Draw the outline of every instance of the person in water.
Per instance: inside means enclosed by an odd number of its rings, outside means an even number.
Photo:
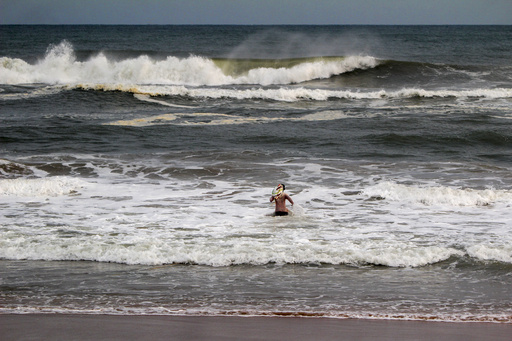
[[[290,202],[293,207],[294,203],[291,197],[286,193],[284,193],[285,188],[285,184],[280,184],[272,191],[272,195],[270,199],[270,202],[275,202],[275,216],[285,216],[289,214],[289,210],[286,207],[286,199]]]

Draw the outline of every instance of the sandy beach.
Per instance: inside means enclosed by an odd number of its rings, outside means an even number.
[[[394,340],[509,340],[512,333],[512,324],[478,323],[457,323],[378,320],[311,318],[225,317],[154,316],[76,315],[31,314],[29,315],[0,315],[0,321],[2,332],[2,340],[183,340]]]

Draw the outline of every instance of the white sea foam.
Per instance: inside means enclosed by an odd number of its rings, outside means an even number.
[[[512,191],[505,190],[487,189],[482,190],[454,188],[439,186],[427,186],[429,187],[403,185],[387,181],[364,189],[363,194],[369,197],[380,197],[394,201],[413,202],[428,205],[474,206],[484,206],[491,205],[498,202],[503,202],[507,204],[512,204]]]
[[[54,177],[52,178],[39,178],[29,179],[25,178],[7,179],[0,180],[0,196],[23,197],[50,197],[66,195],[77,193],[77,191],[87,184],[81,180],[75,178],[59,177]]]
[[[481,89],[459,90],[429,90],[413,88],[391,92],[387,92],[383,97],[396,98],[415,98],[413,97],[432,98],[437,97],[444,98],[448,97],[467,98],[486,98],[490,99],[507,98],[512,98],[512,89],[508,88]]]
[[[147,102],[160,104],[166,106],[172,107],[189,108],[193,108],[189,106],[179,105],[173,104],[165,101],[154,99],[147,95],[135,93],[134,96],[136,98],[142,101],[146,101]]]
[[[29,89],[25,92],[15,93],[4,93],[0,94],[0,100],[8,101],[9,100],[21,100],[40,97],[54,95],[60,93],[65,89],[61,86],[46,86],[42,88]]]
[[[199,125],[203,126],[210,125],[232,125],[256,123],[268,123],[280,121],[325,121],[341,119],[348,116],[342,111],[324,111],[316,113],[305,115],[301,117],[251,117],[231,115],[215,113],[179,113],[167,114],[145,117],[141,117],[129,120],[121,120],[105,123],[105,125],[128,126],[146,126],[168,124],[187,126]]]
[[[268,216],[272,209],[268,204],[268,189],[209,177],[207,182],[172,179],[156,182],[145,179],[144,173],[130,181],[120,180],[117,166],[116,172],[110,174],[103,169],[97,170],[104,173],[98,183],[64,177],[0,180],[0,201],[4,214],[0,219],[0,224],[11,228],[0,230],[0,259],[86,260],[132,264],[188,263],[215,266],[227,266],[237,264],[292,264],[296,263],[357,264],[374,264],[395,267],[418,267],[466,255],[477,259],[510,262],[510,247],[499,226],[507,223],[508,216],[496,214],[500,208],[490,209],[496,202],[511,200],[508,191],[480,191],[454,190],[442,187],[426,188],[388,183],[368,187],[355,197],[341,196],[339,187],[325,188],[316,186],[302,190],[300,195],[292,194],[297,204],[297,213],[284,219]],[[484,210],[477,216],[469,216],[472,227],[464,223],[464,212],[445,213],[444,225],[424,226],[425,216],[435,220],[438,212],[411,207],[409,202],[449,205],[473,205]],[[312,164],[306,166],[309,176],[329,170]],[[481,232],[490,229],[485,225],[491,215],[496,225],[495,235]],[[365,198],[381,195],[385,200],[368,202]],[[203,169],[198,164],[190,164],[182,169]],[[467,234],[449,224],[464,225]],[[399,201],[398,206],[387,206],[386,201]],[[489,206],[480,206],[484,199],[489,201]],[[436,232],[439,227],[444,228],[441,235]],[[27,196],[33,204],[25,205]]]
[[[501,245],[497,243],[482,244],[474,245],[468,247],[467,251],[470,256],[482,260],[499,261],[501,262],[512,263],[512,244]]]
[[[0,307],[0,313],[7,314],[52,314],[75,315],[97,315],[132,316],[153,315],[162,316],[212,316],[267,317],[289,317],[312,318],[347,319],[351,318],[355,319],[380,320],[445,322],[482,323],[500,323],[507,324],[512,323],[512,316],[505,313],[467,313],[463,314],[433,313],[428,314],[414,313],[403,313],[399,312],[389,313],[349,311],[294,311],[289,309],[281,310],[277,307],[273,310],[267,310],[262,307],[241,309],[230,309],[225,307],[219,308],[211,306],[205,307],[176,307],[160,306],[147,301],[139,306],[127,305],[100,305],[93,308],[85,308],[81,306],[74,308],[48,305],[42,306]]]
[[[477,189],[433,182],[412,184],[409,178],[403,181],[374,181],[374,174],[401,177],[396,168],[381,167],[377,164],[359,167],[335,160],[283,160],[262,164],[255,161],[243,166],[250,181],[242,179],[231,164],[209,158],[203,162],[201,158],[158,158],[124,161],[89,155],[88,166],[97,177],[85,179],[66,177],[29,178],[40,174],[0,180],[0,226],[7,227],[0,230],[0,259],[87,260],[133,264],[189,263],[216,266],[275,263],[375,264],[393,267],[415,267],[438,263],[453,257],[471,257],[481,261],[511,262],[510,236],[512,193],[509,189]],[[291,187],[287,189],[296,203],[291,216],[285,218],[269,216],[273,209],[268,200],[271,188],[263,174],[258,181],[258,169],[269,169],[276,174],[286,174]],[[334,111],[313,119],[331,119],[341,113]],[[207,114],[209,119],[227,120],[229,115]],[[437,164],[447,170],[466,166],[450,164]],[[421,171],[422,167],[403,171],[409,174]],[[73,167],[74,159],[66,167]],[[184,118],[173,116],[176,121]]]

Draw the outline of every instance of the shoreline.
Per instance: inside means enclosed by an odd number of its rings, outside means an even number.
[[[58,339],[79,340],[212,340],[313,340],[344,340],[456,340],[509,340],[512,333],[512,324],[484,322],[466,322],[410,321],[384,320],[287,317],[190,316],[138,315],[86,315],[64,314],[2,314],[0,318],[3,340],[54,340]]]

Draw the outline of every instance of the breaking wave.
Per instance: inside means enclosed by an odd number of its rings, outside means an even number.
[[[201,56],[191,56],[184,58],[169,56],[163,59],[154,58],[147,55],[118,60],[99,52],[83,62],[78,60],[72,45],[65,41],[58,45],[50,46],[44,58],[33,64],[17,58],[0,57],[0,85],[42,84],[46,86],[31,89],[8,91],[0,94],[0,100],[20,100],[35,97],[53,95],[67,89],[77,89],[101,91],[117,91],[154,96],[176,96],[213,99],[226,98],[242,100],[249,99],[258,99],[291,102],[305,100],[324,101],[332,99],[364,100],[370,99],[445,98],[468,99],[478,98],[489,99],[512,99],[512,88],[498,86],[461,88],[446,87],[428,88],[416,83],[402,83],[402,79],[419,78],[427,66],[417,63],[378,60],[371,56],[333,56],[275,59],[208,58]],[[364,84],[377,79],[385,79],[386,86],[381,86],[356,89],[337,84],[335,76],[348,75],[362,78],[358,80]],[[333,78],[332,83],[309,87],[307,82]],[[427,65],[442,73],[439,66]],[[401,65],[409,66],[404,69]]]
[[[50,47],[42,60],[32,65],[20,59],[7,57],[0,58],[0,84],[31,84],[35,83],[54,84],[73,84],[77,83],[108,84],[163,84],[167,85],[212,86],[235,84],[256,84],[265,85],[298,83],[316,79],[328,78],[358,69],[374,68],[379,63],[373,56],[328,57],[269,60],[212,59],[200,56],[192,56],[185,58],[170,56],[162,60],[154,59],[146,55],[118,61],[107,57],[101,52],[86,61],[77,61],[73,47],[69,42],[64,41],[58,45]]]
[[[227,98],[240,100],[255,99],[271,100],[289,102],[304,100],[324,101],[332,99],[364,100],[385,99],[430,98],[478,98],[489,99],[512,98],[512,89],[503,88],[491,89],[456,90],[428,90],[413,88],[391,91],[387,90],[369,91],[314,89],[303,87],[296,87],[271,89],[261,88],[239,89],[215,88],[192,88],[184,86],[159,86],[131,85],[87,84],[77,84],[72,88],[85,90],[106,91],[119,91],[148,96],[178,96],[182,97],[214,99]]]

